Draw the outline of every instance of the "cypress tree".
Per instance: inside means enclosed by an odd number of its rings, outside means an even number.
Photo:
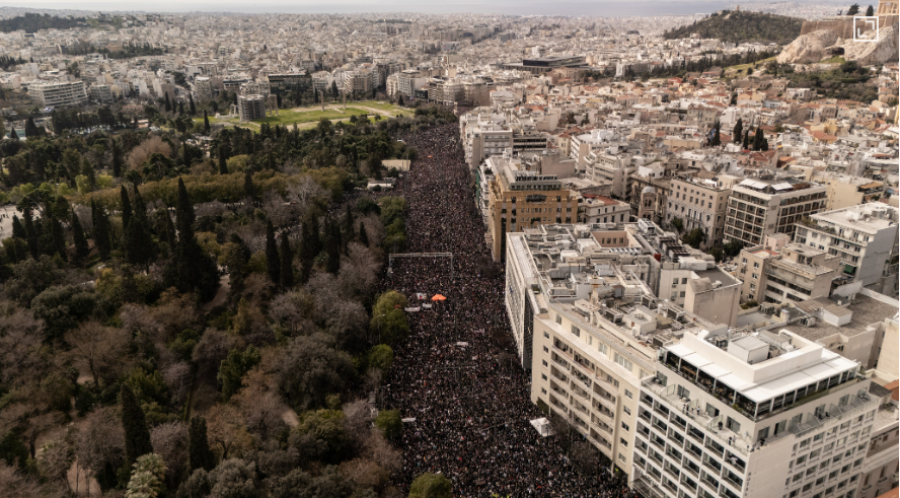
[[[153,242],[150,231],[150,224],[148,219],[146,206],[136,186],[134,188],[134,211],[131,216],[131,219],[125,230],[125,246],[126,260],[131,264],[144,266],[149,272],[149,263],[153,256]]]
[[[743,126],[742,119],[738,118],[733,130],[733,143],[740,143],[743,133]]]
[[[124,185],[120,186],[121,209],[122,217],[123,229],[127,230],[127,226],[128,226],[132,217],[132,211],[131,202],[126,189]]]
[[[717,146],[721,145],[721,137],[720,133],[721,125],[718,121],[715,124],[713,137],[710,145]]]
[[[221,145],[219,145],[218,150],[219,172],[222,176],[228,174],[227,163],[227,156],[225,152],[225,148]]]
[[[23,214],[24,220],[24,228],[26,232],[29,251],[32,255],[33,258],[37,258],[39,253],[38,230],[34,223],[30,209],[26,209]]]
[[[178,239],[173,257],[164,271],[164,280],[167,286],[174,286],[181,292],[197,291],[202,302],[213,298],[218,287],[219,281],[218,269],[216,263],[208,254],[204,253],[196,239],[193,228],[193,224],[195,216],[193,206],[186,190],[183,180],[179,177],[176,211]]]
[[[270,220],[266,227],[266,244],[267,272],[270,279],[276,285],[280,283],[280,269],[281,263],[279,259],[278,251],[275,239],[274,228]]]
[[[149,430],[145,419],[145,415],[139,404],[132,390],[127,384],[123,384],[121,388],[122,412],[122,420],[125,436],[126,466],[129,470],[132,465],[140,456],[153,452]]]
[[[195,116],[196,114],[196,109],[192,94],[189,94],[189,111],[191,116]]]
[[[204,130],[208,135],[211,129],[210,123],[208,117],[207,111],[205,109],[204,112]]]
[[[25,129],[25,134],[26,138],[31,138],[40,136],[40,131],[36,125],[34,121],[33,117],[29,116],[26,121],[24,131]]]
[[[245,171],[244,184],[244,196],[252,201],[256,200],[255,199],[255,189],[252,180],[252,175],[249,169]]]
[[[354,238],[355,238],[354,230],[355,226],[355,222],[351,205],[349,202],[346,205],[346,212],[344,222],[344,231],[346,238],[348,242]]]
[[[180,116],[184,115],[184,106],[183,102],[180,101],[178,104],[178,115]]]
[[[121,151],[116,140],[112,139],[109,141],[111,142],[112,170],[113,176],[117,178],[121,177],[122,171],[122,158]]]
[[[288,234],[287,232],[282,232],[281,247],[280,255],[281,259],[280,264],[281,284],[284,289],[291,289],[294,285],[294,279],[292,262],[293,258],[293,254],[291,250]]]
[[[164,107],[166,112],[171,112],[172,109],[170,100],[167,91],[164,95]]]
[[[170,215],[168,209],[163,207],[159,209],[164,211],[165,218],[165,222],[164,233],[165,239],[170,249],[173,250],[177,242],[176,235],[176,231]]]
[[[60,221],[54,215],[46,217],[50,240],[52,241],[48,248],[50,254],[48,255],[59,254],[63,261],[68,260],[67,256],[65,232]]]
[[[24,240],[27,239],[27,234],[19,219],[15,213],[12,219],[12,223],[13,237],[20,238]]]
[[[340,267],[341,245],[341,241],[340,230],[337,224],[332,218],[328,217],[325,223],[325,250],[327,254],[326,271],[333,274],[337,273]]]
[[[749,130],[745,131],[742,143],[742,148],[746,150],[750,149],[749,142]]]
[[[80,265],[84,264],[86,258],[89,252],[89,247],[83,231],[83,229],[79,219],[74,210],[73,209],[71,216],[71,221],[75,250],[75,261]]]
[[[208,443],[207,427],[205,418],[196,416],[191,419],[189,427],[189,463],[191,471],[201,468],[207,471],[212,470],[215,465],[214,458]]]
[[[359,225],[359,241],[363,246],[368,247],[369,246],[369,242],[366,230],[363,222],[361,221]]]
[[[18,134],[17,133],[15,129],[15,127],[12,127],[9,134],[9,138],[15,140],[19,140]]]
[[[102,260],[108,260],[111,250],[110,231],[109,218],[104,208],[96,206],[92,198],[91,204],[94,242],[96,247]]]
[[[758,151],[762,149],[763,138],[763,133],[759,126],[755,130],[753,145],[753,150]]]

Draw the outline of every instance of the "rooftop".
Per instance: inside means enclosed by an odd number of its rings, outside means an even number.
[[[811,216],[812,220],[848,227],[868,233],[876,233],[892,226],[896,226],[898,222],[898,209],[882,203],[869,203],[815,214]]]
[[[793,304],[798,308],[809,314],[813,314],[820,309],[824,309],[838,316],[844,316],[848,313],[853,313],[850,322],[842,326],[832,325],[823,320],[816,320],[814,325],[808,326],[797,323],[783,327],[783,328],[814,342],[838,334],[848,337],[853,337],[865,332],[870,325],[881,322],[897,313],[897,306],[885,303],[860,293],[855,298],[848,306],[840,306],[828,298],[822,297]]]

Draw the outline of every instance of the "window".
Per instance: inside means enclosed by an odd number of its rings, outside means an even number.
[[[542,360],[542,363],[544,367],[548,367],[549,366],[547,361],[546,360]]]
[[[620,438],[620,442],[622,446],[627,447],[628,445],[627,441],[622,438]]]
[[[548,379],[546,375],[547,374],[541,374],[542,380],[547,381]]]
[[[561,315],[557,314],[556,317],[556,323],[558,324],[562,324],[562,319]]]
[[[626,431],[629,431],[630,429],[628,425],[626,423],[622,422],[621,424],[622,428]]]
[[[550,339],[550,337],[549,333],[545,332],[543,332],[543,334],[546,339]]]
[[[624,392],[626,397],[630,399],[633,399],[633,395],[630,391],[626,389]]]
[[[614,355],[614,361],[621,366],[630,371],[632,368],[632,362],[628,360],[616,352]]]
[[[543,346],[543,349],[545,353],[549,353],[549,350],[547,346]]]
[[[572,324],[571,329],[572,334],[578,337],[580,337],[580,329],[577,327],[573,325]]]
[[[628,407],[624,407],[623,405],[623,410],[626,414],[630,416],[631,415],[631,411]]]

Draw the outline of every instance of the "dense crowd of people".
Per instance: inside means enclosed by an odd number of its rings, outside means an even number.
[[[384,287],[400,291],[409,298],[410,318],[410,341],[396,348],[394,366],[383,387],[384,408],[399,409],[405,421],[401,445],[404,452],[404,467],[397,483],[407,492],[410,481],[423,472],[442,473],[452,479],[455,497],[521,496],[586,497],[635,497],[597,461],[597,472],[578,472],[553,437],[541,437],[529,422],[544,415],[529,399],[529,380],[517,362],[501,361],[515,350],[494,340],[498,333],[511,337],[504,305],[504,283],[501,271],[484,272],[484,262],[491,258],[484,238],[485,228],[474,202],[471,175],[462,154],[455,123],[402,137],[418,150],[418,157],[394,194],[407,199],[407,253],[452,252],[454,259],[394,257]],[[446,301],[431,301],[437,293],[446,297]]]

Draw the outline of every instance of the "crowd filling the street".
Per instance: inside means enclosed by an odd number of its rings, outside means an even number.
[[[405,197],[408,205],[408,253],[450,252],[455,257],[394,257],[383,287],[404,293],[418,311],[409,313],[410,341],[396,349],[394,367],[384,384],[383,409],[399,409],[406,421],[401,444],[404,454],[403,470],[394,480],[402,487],[424,472],[443,473],[453,481],[454,497],[508,496],[603,497],[636,497],[598,458],[594,472],[576,469],[555,437],[542,437],[529,422],[545,415],[530,401],[527,375],[512,358],[509,326],[503,303],[503,273],[489,267],[490,256],[483,237],[484,229],[472,197],[471,177],[450,124],[403,138],[418,150],[419,156],[394,192]],[[446,301],[430,301],[437,294],[447,297]]]

